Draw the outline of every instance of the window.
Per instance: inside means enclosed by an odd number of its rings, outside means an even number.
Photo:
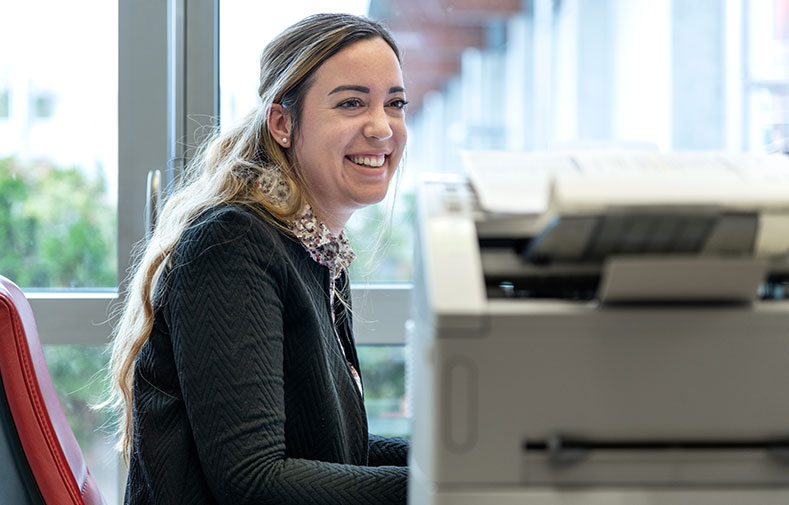
[[[423,105],[411,118],[412,142],[410,161],[418,164],[417,170],[462,171],[454,153],[459,149],[547,149],[595,146],[650,146],[664,150],[712,150],[749,151],[782,150],[787,123],[787,2],[783,0],[713,2],[702,5],[694,2],[637,0],[625,2],[570,0],[536,0],[523,9],[518,2],[496,2],[501,10],[483,15],[475,10],[475,19],[483,31],[473,46],[462,50],[441,80],[430,84],[430,92],[424,95]],[[429,35],[418,30],[421,11],[394,7],[401,2],[372,2],[389,6],[393,25],[409,29],[400,39],[433,48],[418,54],[417,61],[440,52],[434,43],[424,44]],[[448,8],[433,21],[444,27],[463,26],[469,36],[468,18]],[[464,2],[464,8],[483,10],[484,2]],[[417,64],[420,82],[428,79]],[[502,13],[505,4],[513,9]]]
[[[85,5],[94,14],[87,18],[61,2],[39,0],[15,3],[5,8],[5,28],[0,35],[3,47],[15,47],[15,51],[4,51],[0,57],[0,73],[10,85],[0,95],[0,115],[9,118],[0,127],[0,185],[6,189],[0,196],[3,244],[0,254],[0,271],[24,288],[114,288],[117,284],[116,208],[117,160],[117,8],[111,3],[94,0]],[[46,32],[47,37],[29,36]]]

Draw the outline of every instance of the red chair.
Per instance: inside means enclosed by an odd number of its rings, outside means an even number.
[[[20,498],[12,503],[72,505],[104,505],[104,501],[87,467],[81,450],[60,405],[44,358],[31,308],[23,293],[13,282],[0,275],[0,376],[3,396],[0,400],[0,423],[2,427],[0,442],[0,472],[3,476],[0,493],[0,502],[11,503],[9,496]]]

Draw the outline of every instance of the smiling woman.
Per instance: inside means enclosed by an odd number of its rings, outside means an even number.
[[[113,346],[114,403],[121,411],[121,445],[130,460],[126,504],[159,503],[324,503],[405,503],[408,442],[400,438],[369,435],[364,402],[364,388],[352,330],[348,268],[355,256],[342,228],[355,210],[383,199],[406,146],[405,97],[398,47],[384,26],[365,18],[335,13],[309,17],[286,30],[268,45],[261,58],[260,104],[240,125],[208,143],[191,167],[192,175],[168,200],[138,265]]]

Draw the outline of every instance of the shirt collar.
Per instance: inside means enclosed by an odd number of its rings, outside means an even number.
[[[356,256],[350,245],[344,229],[338,236],[332,233],[326,225],[320,220],[315,215],[311,206],[307,204],[292,222],[288,223],[288,227],[301,242],[314,261],[328,268],[335,279],[339,276],[342,270],[348,268],[354,260]]]

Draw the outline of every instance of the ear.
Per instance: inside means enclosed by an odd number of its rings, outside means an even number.
[[[274,103],[269,108],[268,112],[267,125],[269,130],[274,138],[274,140],[284,148],[289,148],[292,144],[292,124],[290,112],[280,104]]]

